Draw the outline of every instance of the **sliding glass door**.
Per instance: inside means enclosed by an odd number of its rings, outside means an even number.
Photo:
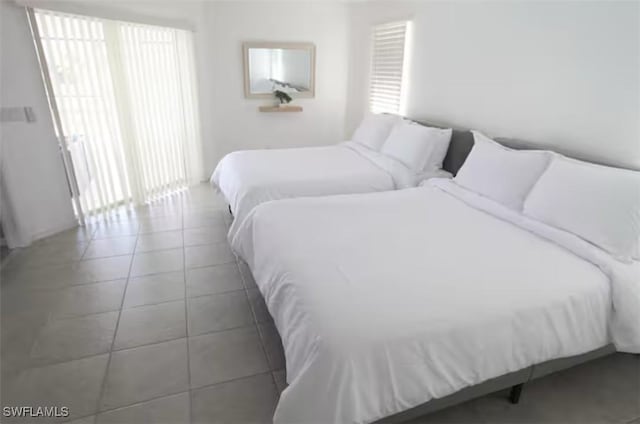
[[[84,214],[100,213],[121,205],[138,204],[180,190],[200,177],[200,140],[194,67],[190,31],[121,22],[40,10],[34,10],[36,31],[46,68],[45,77],[50,79],[52,104],[58,111],[60,118],[58,133],[64,139],[61,145],[66,149],[72,166],[80,208]]]

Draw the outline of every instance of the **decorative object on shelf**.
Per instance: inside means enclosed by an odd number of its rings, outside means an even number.
[[[292,97],[290,95],[283,91],[279,90],[276,90],[273,92],[275,97],[279,100],[280,104],[280,107],[285,106],[291,102],[292,101]]]
[[[260,106],[259,108],[260,112],[300,112],[303,110],[301,106],[291,105],[292,97],[284,91],[278,90],[274,90],[273,94],[275,98],[279,100],[279,104],[267,106]]]

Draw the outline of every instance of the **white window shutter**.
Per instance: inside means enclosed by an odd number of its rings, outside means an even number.
[[[399,21],[374,26],[372,36],[371,68],[369,94],[369,105],[372,113],[392,113],[397,114],[401,112],[403,88],[403,81],[405,62],[407,34],[409,21]]]

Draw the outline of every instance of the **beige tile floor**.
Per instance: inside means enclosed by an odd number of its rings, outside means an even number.
[[[2,405],[68,406],[76,423],[220,423],[269,422],[280,392],[285,386],[284,358],[279,336],[246,265],[236,260],[224,238],[231,219],[223,202],[205,185],[137,210],[133,213],[124,211],[81,228],[50,237],[20,251],[14,251],[2,265],[1,355]],[[507,403],[503,391],[418,419],[414,423],[566,423],[640,423],[640,358],[636,355],[618,354],[529,383],[518,406]],[[9,422],[30,422],[34,420],[14,419]]]

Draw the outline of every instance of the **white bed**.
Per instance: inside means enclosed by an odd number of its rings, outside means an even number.
[[[573,235],[547,226],[464,189],[449,180],[437,179],[417,188],[393,192],[284,200],[262,204],[251,211],[231,240],[233,248],[248,263],[281,336],[285,350],[288,386],[282,394],[273,419],[278,423],[370,422],[536,363],[591,351],[628,335],[616,332],[636,331],[636,323],[612,327],[616,319],[614,306],[630,296],[624,291],[629,276],[638,276],[638,264],[622,264]]]
[[[450,160],[448,152],[468,151],[472,142],[471,133],[439,128],[403,119],[394,115],[382,114],[366,116],[349,141],[329,146],[270,150],[266,149],[233,152],[223,157],[212,174],[211,182],[225,197],[235,218],[230,231],[231,236],[253,208],[263,202],[289,198],[377,192],[413,187],[423,180],[432,177],[451,177],[461,165],[457,160]]]
[[[380,153],[354,142],[346,142],[335,145],[316,147],[262,150],[237,151],[226,155],[217,166],[210,180],[225,197],[234,215],[234,220],[237,226],[255,206],[266,201],[296,197],[375,192],[415,186],[424,178],[447,175],[445,171],[422,174],[416,174],[402,164]]]

